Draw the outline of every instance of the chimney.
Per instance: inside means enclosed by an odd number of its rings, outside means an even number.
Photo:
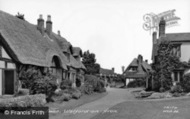
[[[142,63],[143,59],[142,55],[138,55],[138,67],[137,71],[140,72],[144,71],[143,70],[142,67]]]
[[[125,69],[124,65],[123,67],[122,65],[122,73],[124,73]]]
[[[60,36],[61,36],[60,30],[59,29],[57,33],[59,37]]]
[[[157,32],[153,32],[152,39],[153,37],[153,44],[157,44]]]
[[[51,36],[52,30],[52,25],[51,16],[49,15],[47,16],[46,27],[46,33],[50,36]]]
[[[143,59],[142,55],[138,55],[138,59],[139,63],[142,63]]]
[[[166,23],[163,17],[162,17],[159,24],[159,37],[163,37],[165,34],[165,27]]]
[[[37,28],[43,36],[44,34],[44,20],[42,15],[40,14],[38,19],[37,22]]]
[[[112,69],[112,70],[114,74],[115,69],[114,66]]]

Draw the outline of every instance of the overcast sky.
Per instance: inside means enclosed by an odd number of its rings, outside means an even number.
[[[158,14],[168,10],[176,9],[175,15],[182,19],[178,21],[179,25],[165,29],[167,33],[182,32],[190,32],[190,0],[0,0],[0,10],[2,10],[13,15],[15,15],[19,12],[25,15],[26,20],[33,24],[37,24],[37,19],[41,13],[46,21],[48,15],[52,16],[53,27],[53,31],[57,33],[58,30],[60,30],[63,37],[64,37],[75,46],[81,47],[83,51],[89,50],[96,54],[96,58],[98,63],[100,63],[101,67],[110,69],[114,66],[117,73],[121,73],[121,66],[127,67],[132,60],[140,54],[143,54],[143,59],[147,59],[151,63],[152,37],[149,31],[145,31],[142,26],[144,22],[143,17],[145,14],[150,13]]]

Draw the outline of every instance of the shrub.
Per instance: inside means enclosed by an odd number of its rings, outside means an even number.
[[[92,75],[85,75],[85,82],[84,83],[91,85],[94,90],[97,86],[97,84],[98,78],[96,76]]]
[[[56,77],[50,74],[49,75],[43,76],[40,78],[35,80],[31,88],[31,89],[30,93],[33,94],[41,94],[39,93],[45,94],[47,98],[46,97],[47,102],[53,101],[52,98],[52,96],[57,88],[57,86]]]
[[[186,92],[190,92],[190,74],[188,74],[184,76],[183,81],[180,82],[180,84],[182,87],[185,93]]]
[[[57,92],[55,96],[54,94],[54,100],[61,101],[62,102],[63,101],[67,101],[71,99],[69,98],[78,99],[81,97],[82,93],[80,92],[81,91],[75,88],[70,88],[72,89],[67,89],[58,91],[58,94]]]
[[[82,92],[87,93],[85,94],[90,94],[94,92],[101,92],[99,93],[104,92],[105,92],[105,87],[104,89],[105,86],[103,85],[105,85],[103,80],[101,80],[97,77],[93,75],[85,75],[85,79],[84,86],[82,88]]]
[[[71,95],[67,93],[63,93],[57,100],[61,102],[65,101],[69,101],[70,100],[72,96]]]
[[[97,84],[97,85],[94,90],[96,92],[97,92],[101,93],[106,91],[104,87],[104,81],[98,79]]]
[[[60,96],[62,94],[62,90],[59,88],[57,88],[54,93],[55,96]]]
[[[9,108],[14,107],[38,107],[45,106],[46,100],[45,101],[46,97],[44,94],[38,94],[36,95],[29,95],[16,97],[12,98],[4,99],[0,100],[0,107],[11,107]]]
[[[76,91],[78,92],[73,92],[72,94],[72,98],[75,99],[79,99],[81,96],[82,95],[80,91]]]
[[[176,84],[176,85],[171,87],[170,93],[182,93],[183,91],[183,90],[180,84]]]
[[[83,85],[78,89],[80,90],[82,94],[88,94],[89,95],[93,93],[93,86],[87,83],[83,83],[85,84]]]
[[[22,66],[21,70],[19,72],[19,79],[22,83],[22,87],[25,88],[30,89],[32,86],[35,80],[42,77],[42,75],[40,71],[37,67],[33,66],[30,66],[26,67]]]
[[[27,67],[22,66],[18,69],[20,69],[19,74],[19,78],[22,83],[22,86],[25,88],[29,89],[29,93],[32,94],[41,94],[41,93],[46,95],[47,97],[47,102],[52,101],[51,98],[58,85],[57,84],[57,77],[53,75],[49,72],[43,72],[41,69],[41,68],[34,66],[25,66]]]
[[[66,79],[68,80],[63,80],[61,83],[60,87],[62,90],[66,89],[70,89],[72,85],[72,84],[71,80]]]
[[[164,92],[165,90],[165,88],[161,87],[160,86],[159,92]]]
[[[29,89],[19,89],[18,92],[13,96],[17,97],[15,96],[20,96],[29,95]]]
[[[81,92],[76,88],[70,88],[72,89],[67,89],[63,90],[64,93],[68,93],[71,94],[75,92]]]
[[[127,87],[131,88],[140,87],[145,87],[146,82],[144,81],[146,80],[138,79],[136,80],[134,80],[128,83]]]

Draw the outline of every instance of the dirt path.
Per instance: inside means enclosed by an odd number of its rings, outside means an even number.
[[[107,88],[108,93],[109,94],[104,97],[100,99],[90,103],[88,103],[76,108],[73,110],[64,110],[64,112],[60,112],[60,114],[59,114],[50,118],[55,119],[89,119],[98,114],[103,112],[106,113],[117,113],[116,110],[106,110],[117,104],[128,100],[134,100],[134,98],[130,92],[136,90],[140,90],[138,89],[121,89],[111,88]]]

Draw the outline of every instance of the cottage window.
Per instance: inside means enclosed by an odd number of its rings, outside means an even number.
[[[176,45],[178,46],[174,46],[172,49],[171,54],[178,57],[181,57],[181,49],[180,45]]]
[[[174,82],[179,82],[183,80],[183,71],[178,71],[174,72]]]

